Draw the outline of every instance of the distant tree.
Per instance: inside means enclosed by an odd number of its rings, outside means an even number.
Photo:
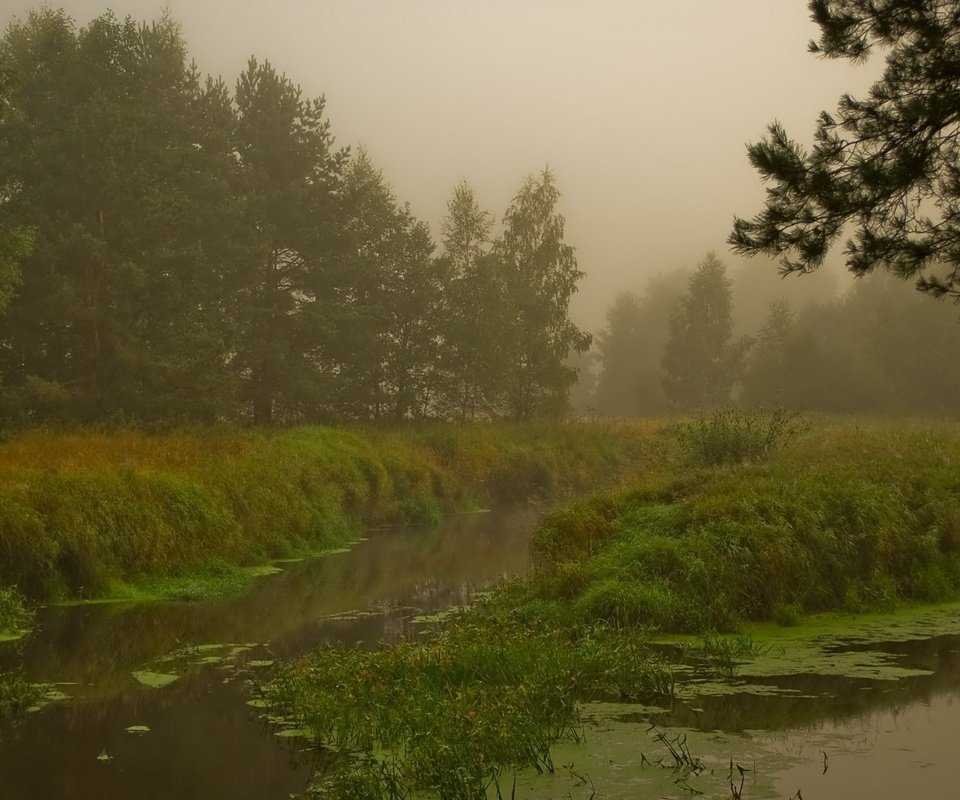
[[[607,313],[607,327],[597,336],[597,350],[601,365],[594,396],[594,403],[598,410],[605,414],[624,416],[636,414],[638,405],[641,365],[637,352],[641,346],[640,331],[642,323],[642,311],[640,299],[632,292],[620,292]]]
[[[11,25],[0,40],[0,61],[5,69],[0,134],[0,223],[33,230],[36,244],[21,264],[21,282],[0,325],[0,373],[11,413],[32,413],[34,388],[60,403],[64,414],[76,419],[181,417],[211,420],[228,408],[233,395],[223,356],[227,345],[219,311],[223,305],[219,244],[226,234],[221,213],[231,192],[222,190],[221,177],[231,158],[225,137],[212,130],[226,100],[211,83],[204,85],[189,64],[177,25],[168,18],[146,26],[105,14],[79,30],[62,11],[41,10]]]
[[[575,370],[565,364],[568,354],[584,352],[589,348],[591,336],[576,327],[568,317],[569,301],[584,273],[579,270],[573,247],[564,242],[564,218],[556,210],[560,195],[551,172],[547,169],[538,176],[530,176],[504,215],[504,232],[495,244],[492,254],[502,277],[505,307],[505,319],[499,343],[503,360],[502,376],[506,411],[513,419],[522,420],[541,415],[562,413],[566,408],[568,390],[576,379]]]
[[[576,415],[582,415],[595,416],[598,411],[595,401],[599,356],[593,349],[582,352],[571,352],[566,361],[566,365],[576,371],[576,381],[570,388],[568,401],[571,412]]]
[[[669,332],[661,364],[663,388],[668,398],[679,408],[685,410],[704,410],[718,408],[730,403],[732,390],[742,372],[745,355],[749,345],[748,340],[733,341],[731,286],[724,266],[714,254],[710,252],[690,278],[688,293],[678,300],[670,317]]]
[[[844,94],[836,115],[821,112],[813,149],[809,152],[789,138],[779,122],[770,126],[766,138],[748,147],[749,160],[765,181],[771,181],[764,210],[751,221],[737,218],[729,241],[738,252],[783,255],[783,271],[806,272],[820,267],[830,246],[851,224],[855,231],[846,244],[846,265],[859,276],[881,266],[903,279],[915,278],[917,287],[936,296],[950,295],[960,300],[960,24],[960,2],[953,0],[813,0],[808,5],[821,32],[819,42],[811,42],[810,50],[825,57],[864,61],[878,47],[886,51],[886,70],[864,101]]]
[[[320,395],[318,366],[313,356],[321,334],[315,327],[322,317],[311,312],[329,260],[333,258],[336,217],[335,200],[345,153],[333,150],[333,139],[324,112],[324,98],[305,99],[298,86],[267,63],[251,59],[236,86],[236,150],[239,160],[243,202],[242,251],[238,253],[234,271],[233,312],[238,338],[233,363],[243,380],[243,395],[251,404],[254,423],[270,424],[279,405],[289,415],[309,414]]]
[[[325,356],[334,377],[331,412],[335,416],[363,419],[402,418],[425,415],[434,391],[439,344],[437,329],[440,299],[441,273],[431,257],[434,246],[426,225],[415,218],[409,207],[398,203],[381,172],[361,148],[345,170],[341,194],[341,228],[333,281],[333,298]]]
[[[443,343],[442,364],[445,381],[445,414],[467,421],[490,413],[498,393],[498,334],[502,327],[503,296],[502,285],[494,260],[489,257],[492,237],[493,216],[479,207],[471,187],[463,182],[457,186],[447,207],[448,213],[441,223],[441,239],[443,246],[442,267],[446,272],[442,328]]]
[[[673,307],[687,287],[688,273],[681,270],[667,274],[657,274],[648,280],[641,294],[619,297],[608,313],[608,327],[600,334],[598,348],[601,366],[595,391],[594,404],[600,413],[622,415],[653,415],[666,413],[671,407],[671,402],[664,393],[661,380],[661,364],[668,335],[669,321]]]
[[[784,394],[790,366],[786,359],[793,329],[793,314],[785,301],[778,301],[771,304],[769,315],[762,327],[751,350],[742,381],[741,403],[747,406],[756,406],[770,408],[784,402]]]

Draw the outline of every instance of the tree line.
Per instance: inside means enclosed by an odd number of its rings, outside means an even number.
[[[499,234],[465,182],[454,189],[437,248],[427,225],[398,199],[366,151],[337,147],[321,98],[310,98],[269,63],[251,58],[233,88],[199,72],[173,19],[143,24],[108,13],[79,28],[63,11],[42,10],[10,25],[0,42],[0,413],[6,420],[128,421],[249,419],[256,423],[425,418],[525,418],[562,412],[576,375],[566,357],[587,349],[591,338],[568,320],[568,302],[582,276],[573,248],[566,243],[555,177],[547,170],[526,179],[502,217]]]
[[[641,292],[622,292],[608,311],[606,329],[597,336],[595,383],[578,397],[578,410],[618,416],[638,416],[712,410],[734,406],[838,413],[855,412],[954,415],[960,408],[960,366],[954,357],[960,345],[955,305],[934,303],[892,276],[879,274],[858,280],[845,292],[810,293],[804,303],[793,303],[764,287],[757,293],[755,276],[742,271],[731,279],[723,262],[711,253],[692,271],[653,276]],[[757,306],[764,295],[768,299],[766,316],[753,323],[747,305]],[[737,309],[736,298],[742,299],[745,309]]]

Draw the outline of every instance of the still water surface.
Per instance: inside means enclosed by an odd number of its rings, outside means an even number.
[[[437,528],[373,532],[349,551],[300,563],[282,564],[283,572],[262,579],[244,596],[217,602],[87,606],[45,609],[38,618],[40,629],[16,646],[0,646],[0,668],[21,668],[30,679],[67,684],[60,687],[72,699],[51,705],[12,726],[0,727],[0,800],[272,800],[303,791],[312,766],[288,744],[266,732],[245,699],[242,677],[219,663],[192,669],[161,690],[142,685],[132,674],[143,669],[178,672],[179,663],[158,661],[179,648],[224,643],[258,645],[239,654],[236,662],[292,657],[320,644],[340,642],[374,644],[414,633],[416,616],[470,601],[475,593],[500,577],[525,571],[528,539],[536,516],[530,511],[456,516]],[[150,731],[132,735],[126,729],[139,724]],[[373,612],[356,618],[352,611]]]
[[[304,790],[312,769],[311,760],[265,729],[245,700],[243,666],[297,655],[321,643],[346,642],[372,646],[417,633],[416,617],[467,601],[497,578],[525,571],[527,546],[536,515],[527,511],[459,516],[436,528],[375,532],[348,552],[283,566],[283,572],[260,580],[245,596],[215,602],[49,608],[40,613],[40,630],[18,644],[0,646],[0,668],[21,669],[30,679],[57,683],[70,698],[0,728],[0,800],[212,800],[283,800]],[[607,714],[583,744],[558,748],[558,776],[520,777],[517,797],[586,800],[593,790],[581,777],[590,774],[599,798],[690,797],[689,791],[674,784],[670,772],[642,761],[658,755],[649,728],[690,732],[690,748],[714,770],[689,782],[708,797],[731,797],[723,766],[731,758],[750,767],[742,798],[790,798],[800,789],[804,800],[826,800],[960,797],[960,623],[950,624],[958,608],[932,611],[928,629],[894,627],[887,639],[833,638],[815,655],[802,651],[796,665],[773,658],[760,666],[745,665],[735,678],[720,681],[688,675],[678,700],[664,710]],[[180,675],[160,690],[141,684],[133,673],[144,670]],[[128,733],[129,726],[146,726],[147,733]]]

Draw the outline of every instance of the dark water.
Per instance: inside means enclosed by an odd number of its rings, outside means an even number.
[[[62,683],[69,698],[13,723],[0,723],[0,800],[231,799],[283,800],[304,790],[311,772],[311,759],[266,729],[246,702],[244,663],[294,656],[322,643],[358,642],[368,646],[417,634],[416,616],[465,602],[500,576],[524,572],[533,512],[462,515],[437,528],[378,532],[348,552],[284,566],[284,572],[262,579],[245,595],[220,602],[50,608],[40,613],[40,630],[16,645],[0,645],[0,669],[20,669],[32,680]],[[826,659],[813,666],[766,677],[739,675],[717,693],[686,688],[669,710],[636,721],[636,742],[643,742],[651,721],[664,728],[689,729],[723,741],[723,755],[748,754],[755,769],[766,773],[764,783],[747,783],[743,798],[791,798],[799,788],[804,800],[960,798],[960,625],[943,635],[943,612],[923,637],[866,644],[831,640]],[[858,647],[866,665],[877,661],[908,671],[907,676],[874,678],[844,669],[825,675],[817,670],[841,658],[856,665]],[[218,644],[248,646],[226,662],[195,666],[196,655],[163,662],[175,650]],[[622,789],[603,790],[603,770],[595,773],[597,798],[643,798],[627,764]],[[179,679],[160,690],[141,685],[132,674],[142,669],[179,673]],[[542,797],[589,797],[589,791],[574,786]],[[629,747],[616,758],[639,760],[631,731]],[[142,736],[126,732],[133,724],[150,727]],[[718,793],[705,796],[731,797],[721,780]],[[650,767],[640,765],[634,773],[642,779]]]
[[[290,745],[266,732],[246,700],[242,677],[232,665],[251,659],[263,660],[293,656],[321,643],[391,641],[416,632],[415,616],[469,601],[476,591],[502,576],[523,571],[534,514],[526,512],[461,515],[434,529],[413,529],[375,533],[348,552],[285,566],[283,573],[263,578],[244,596],[221,602],[152,604],[139,606],[104,605],[46,609],[39,618],[40,630],[15,646],[0,646],[0,668],[21,668],[29,679],[70,684],[59,687],[73,699],[54,704],[11,725],[0,726],[0,800],[150,800],[281,799],[304,789],[312,765]],[[189,668],[178,680],[159,690],[140,684],[131,673],[147,668],[169,672],[181,665],[157,660],[182,647],[215,643],[257,644],[226,665],[218,664]],[[147,725],[148,733],[132,734],[125,730],[132,725]],[[371,612],[357,618],[330,618],[351,611]],[[97,760],[105,752],[111,760]]]

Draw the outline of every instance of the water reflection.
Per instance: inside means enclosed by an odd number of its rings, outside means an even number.
[[[285,798],[304,789],[312,766],[288,746],[266,734],[245,703],[242,684],[231,671],[213,665],[192,669],[161,691],[141,685],[130,674],[186,645],[217,643],[266,643],[247,652],[245,657],[290,657],[323,643],[392,641],[414,633],[413,617],[467,601],[497,578],[525,570],[528,539],[535,517],[531,511],[457,516],[438,528],[377,532],[349,552],[285,566],[283,573],[261,580],[247,594],[226,601],[125,606],[109,605],[46,609],[40,616],[41,631],[12,647],[0,649],[4,669],[20,668],[33,680],[70,682],[63,690],[75,698],[0,729],[0,796],[3,800],[169,798],[207,800],[211,798]],[[131,725],[148,725],[149,733],[134,735],[125,731]],[[374,612],[355,617],[330,618],[351,611]]]

